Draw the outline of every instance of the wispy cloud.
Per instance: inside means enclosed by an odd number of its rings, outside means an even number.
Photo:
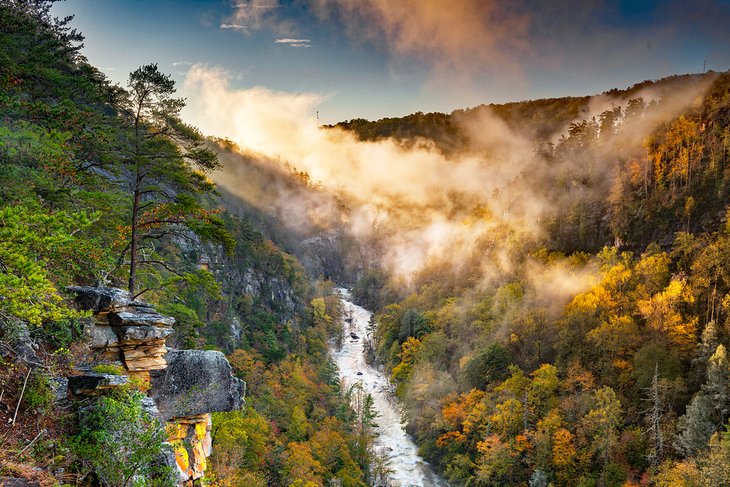
[[[267,28],[284,34],[290,27],[290,22],[279,19],[276,13],[280,6],[278,0],[248,0],[246,1],[235,1],[231,3],[233,11],[232,14],[225,18],[220,25],[220,29],[231,29],[241,31],[247,34],[250,34],[263,28]]]
[[[188,61],[179,61],[171,63],[173,64],[171,65],[175,67],[186,66],[191,66],[192,64],[192,62]]]
[[[293,44],[296,43],[309,43],[312,42],[308,39],[299,39],[285,38],[281,38],[274,41],[277,43]]]
[[[311,47],[311,43],[310,39],[305,39],[283,38],[279,38],[274,41],[275,43],[280,44],[286,44],[292,47],[303,47],[307,48]]]

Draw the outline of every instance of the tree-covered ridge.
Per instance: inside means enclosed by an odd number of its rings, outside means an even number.
[[[226,208],[207,175],[218,163],[201,134],[178,117],[184,102],[174,97],[174,82],[154,64],[143,66],[130,75],[128,87],[114,86],[79,54],[83,37],[70,28],[72,19],[54,19],[50,12],[53,0],[1,0],[0,5],[0,291],[0,397],[2,424],[0,435],[0,476],[22,476],[40,480],[43,485],[99,485],[98,473],[118,485],[156,485],[157,465],[148,462],[160,452],[163,433],[147,427],[154,422],[141,407],[137,380],[128,388],[99,402],[83,424],[54,398],[55,379],[94,357],[84,356],[83,315],[71,307],[64,290],[70,285],[108,285],[131,288],[162,312],[176,317],[175,332],[167,344],[193,348],[218,348],[228,353],[236,371],[249,383],[246,412],[217,416],[212,479],[218,485],[264,485],[288,479],[290,483],[342,478],[343,485],[363,485],[370,460],[370,438],[361,432],[326,355],[327,340],[337,330],[338,307],[329,287],[315,288],[297,260],[261,234],[253,222]],[[307,454],[317,462],[307,471]],[[114,366],[96,372],[116,374]],[[263,449],[254,446],[263,434]]]
[[[358,118],[324,127],[337,127],[352,131],[362,140],[372,141],[391,137],[406,143],[418,138],[433,140],[439,148],[446,152],[462,150],[470,144],[470,137],[464,126],[479,118],[482,113],[494,114],[508,125],[511,129],[527,133],[538,142],[549,141],[561,134],[571,122],[579,121],[591,113],[590,102],[596,98],[603,97],[618,105],[629,100],[639,98],[645,93],[650,92],[652,97],[661,98],[670,96],[675,92],[702,81],[703,78],[712,78],[716,73],[710,72],[703,75],[676,75],[656,80],[643,81],[625,89],[612,89],[600,95],[529,100],[499,104],[479,105],[471,108],[455,110],[449,114],[436,112],[426,113],[419,112],[401,117],[389,117],[373,121]]]

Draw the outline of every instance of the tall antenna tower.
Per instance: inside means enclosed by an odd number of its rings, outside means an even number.
[[[320,125],[319,120],[319,112],[317,109],[316,114],[317,127],[321,126]]]

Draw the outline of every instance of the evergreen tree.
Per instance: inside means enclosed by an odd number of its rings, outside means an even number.
[[[184,99],[172,97],[175,87],[172,77],[161,73],[155,63],[141,67],[129,75],[129,97],[124,107],[130,129],[125,160],[132,202],[130,224],[124,235],[127,242],[120,257],[120,262],[129,254],[129,291],[137,294],[139,267],[152,265],[182,276],[174,267],[154,254],[156,243],[168,236],[187,237],[186,230],[192,230],[204,236],[211,236],[225,239],[226,234],[218,217],[202,207],[197,196],[214,191],[214,185],[207,178],[204,172],[216,169],[219,165],[216,155],[205,146],[205,140],[197,129],[180,121],[180,111],[185,105]],[[142,247],[148,243],[150,251],[142,252]]]

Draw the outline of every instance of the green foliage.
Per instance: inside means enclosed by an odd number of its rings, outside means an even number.
[[[367,269],[357,281],[353,287],[352,294],[355,301],[368,309],[375,311],[379,311],[384,305],[383,298],[384,289],[388,281],[388,276],[382,271],[378,269]]]
[[[464,373],[465,380],[467,380],[470,387],[484,389],[486,385],[505,378],[507,371],[507,367],[510,363],[508,351],[498,343],[494,343],[472,357],[467,364]]]
[[[423,315],[416,309],[408,309],[403,315],[400,324],[399,338],[401,342],[405,341],[408,337],[414,337],[418,338],[429,331],[429,327],[427,322]]]
[[[25,408],[42,414],[46,413],[50,410],[54,398],[54,394],[50,384],[48,376],[36,370],[32,373],[28,381],[23,400]]]
[[[69,282],[76,272],[82,272],[82,264],[75,268],[74,262],[81,262],[90,256],[81,255],[84,249],[75,234],[89,226],[98,215],[89,216],[83,213],[57,212],[53,213],[18,206],[0,208],[0,294],[5,298],[0,301],[0,314],[11,315],[37,326],[46,321],[57,321],[77,317],[78,313],[64,305],[48,272],[54,271],[54,279]]]
[[[69,318],[61,320],[45,322],[42,327],[32,331],[30,336],[38,336],[46,343],[50,346],[52,351],[66,349],[75,341],[79,340],[82,336],[84,324],[83,319],[73,318]]]
[[[125,369],[119,365],[109,364],[98,364],[92,367],[92,372],[103,374],[120,375],[124,375]]]
[[[164,430],[158,420],[150,416],[143,408],[141,400],[143,396],[138,392],[121,391],[108,396],[102,396],[85,411],[81,412],[80,431],[71,438],[70,448],[84,468],[95,472],[101,482],[105,485],[117,487],[134,486],[176,486],[175,472],[160,463],[166,437]]]

